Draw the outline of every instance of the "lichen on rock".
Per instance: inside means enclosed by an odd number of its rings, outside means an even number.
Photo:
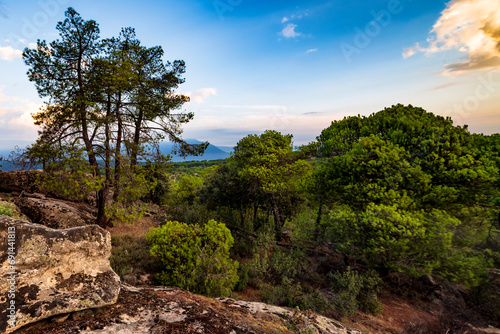
[[[60,230],[55,230],[47,227],[18,220],[5,216],[0,216],[0,331],[9,333],[22,326],[55,315],[113,304],[117,300],[120,288],[120,279],[111,268],[109,262],[111,251],[111,239],[109,233],[96,225],[92,225]],[[16,310],[14,326],[8,324],[7,309],[13,299]],[[7,251],[9,247],[15,248],[14,265]],[[9,298],[12,284],[15,289],[15,298]],[[14,284],[6,279],[15,277]],[[13,238],[8,238],[8,230]],[[16,274],[12,275],[13,267]]]

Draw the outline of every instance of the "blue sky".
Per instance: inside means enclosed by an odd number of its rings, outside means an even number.
[[[313,1],[204,0],[200,1],[138,1],[50,0],[30,1],[0,0],[0,148],[36,139],[36,129],[30,118],[30,112],[36,112],[43,102],[26,76],[27,68],[20,57],[20,51],[40,39],[51,41],[57,38],[56,22],[64,19],[66,7],[74,7],[84,19],[93,19],[100,25],[101,37],[117,36],[122,27],[134,26],[138,37],[145,46],[161,45],[165,51],[165,60],[183,59],[187,63],[186,81],[177,92],[191,95],[191,101],[184,109],[195,113],[195,119],[184,127],[184,137],[207,140],[216,145],[233,145],[245,135],[271,129],[293,134],[295,144],[303,144],[313,140],[332,121],[350,115],[367,115],[397,103],[420,106],[434,113],[452,117],[457,124],[468,124],[471,132],[497,133],[500,125],[500,43],[500,0],[464,0],[442,1],[431,0]]]

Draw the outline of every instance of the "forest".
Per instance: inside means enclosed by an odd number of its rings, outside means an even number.
[[[292,135],[270,130],[240,138],[229,159],[212,163],[171,164],[168,156],[158,155],[157,144],[166,139],[178,143],[178,151],[185,154],[201,154],[208,144],[190,145],[181,139],[182,127],[195,116],[180,110],[189,97],[174,93],[183,80],[184,61],[163,62],[163,48],[142,46],[132,28],[124,28],[117,38],[100,39],[97,22],[83,20],[74,9],[68,8],[65,21],[57,23],[61,38],[50,43],[39,41],[36,49],[26,49],[23,54],[29,77],[48,104],[33,118],[41,130],[37,142],[18,154],[16,162],[24,166],[42,164],[45,172],[37,181],[47,189],[79,202],[94,195],[98,226],[109,228],[118,223],[140,224],[140,218],[155,206],[160,225],[138,240],[125,237],[114,238],[112,264],[121,278],[131,280],[143,273],[155,273],[156,283],[176,286],[208,296],[232,296],[248,287],[258,290],[261,300],[274,304],[348,316],[358,311],[378,314],[383,310],[377,294],[402,280],[434,279],[468,289],[473,303],[492,319],[500,320],[500,301],[492,296],[488,278],[490,268],[500,269],[500,134],[487,135],[471,133],[466,126],[454,125],[453,120],[411,105],[396,104],[368,116],[350,116],[327,124],[312,143],[295,147]]]

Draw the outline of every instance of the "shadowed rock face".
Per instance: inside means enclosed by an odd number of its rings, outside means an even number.
[[[41,172],[37,171],[8,171],[6,172],[0,172],[0,192],[18,192],[25,191],[31,193],[35,192],[39,192],[39,190],[35,183],[37,175]]]
[[[0,216],[0,333],[9,333],[22,326],[55,315],[113,304],[117,300],[120,289],[120,280],[110,267],[109,260],[111,252],[111,238],[108,232],[95,225],[56,230],[39,225],[13,219],[6,216]],[[15,325],[8,324],[10,311],[8,309],[12,303],[14,299],[16,312]],[[9,248],[15,248],[15,264],[9,256]],[[14,288],[15,298],[9,296]],[[14,270],[16,275],[10,274]]]
[[[34,223],[39,224],[56,229],[61,229],[89,225],[95,223],[95,217],[89,214],[62,202],[55,200],[42,198],[22,197],[18,197],[13,201],[16,205],[24,215],[25,215]]]

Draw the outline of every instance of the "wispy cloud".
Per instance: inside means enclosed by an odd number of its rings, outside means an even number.
[[[17,50],[15,49],[11,46],[1,47],[0,45],[0,59],[9,61],[12,60],[17,59],[22,57],[22,52],[21,50]]]
[[[449,63],[445,67],[447,73],[489,69],[500,66],[500,10],[500,0],[451,0],[430,32],[434,35],[428,39],[428,47],[423,47],[418,44],[404,50],[403,57],[408,58],[419,52],[423,52],[427,55],[450,50],[457,50],[468,55],[464,62]]]
[[[277,105],[218,105],[213,107],[217,108],[236,109],[257,110],[281,111],[287,110],[287,106]]]
[[[301,33],[295,31],[295,30],[297,27],[297,25],[292,23],[289,23],[282,29],[281,34],[283,37],[288,38],[294,38],[302,35],[301,34]]]
[[[4,1],[0,1],[0,18],[9,19],[9,8],[2,2]]]
[[[310,49],[306,51],[306,54],[313,53],[313,52],[317,52],[319,50],[315,48],[314,49]]]
[[[285,23],[290,20],[286,17],[282,17],[284,18],[281,20],[281,23]]]
[[[203,104],[207,98],[213,95],[217,95],[217,90],[214,88],[203,88],[199,89],[194,92],[186,92],[182,94],[186,95],[190,97],[190,102],[194,102],[196,103]]]
[[[433,90],[439,90],[454,86],[458,85],[458,83],[456,82],[452,82],[454,83],[450,83],[444,84],[430,89]]]
[[[14,140],[34,140],[37,136],[37,131],[38,127],[35,125],[31,115],[39,112],[41,106],[28,100],[13,96],[8,96],[2,92],[4,87],[0,86],[0,102],[2,102],[0,109],[0,132],[7,138]]]

